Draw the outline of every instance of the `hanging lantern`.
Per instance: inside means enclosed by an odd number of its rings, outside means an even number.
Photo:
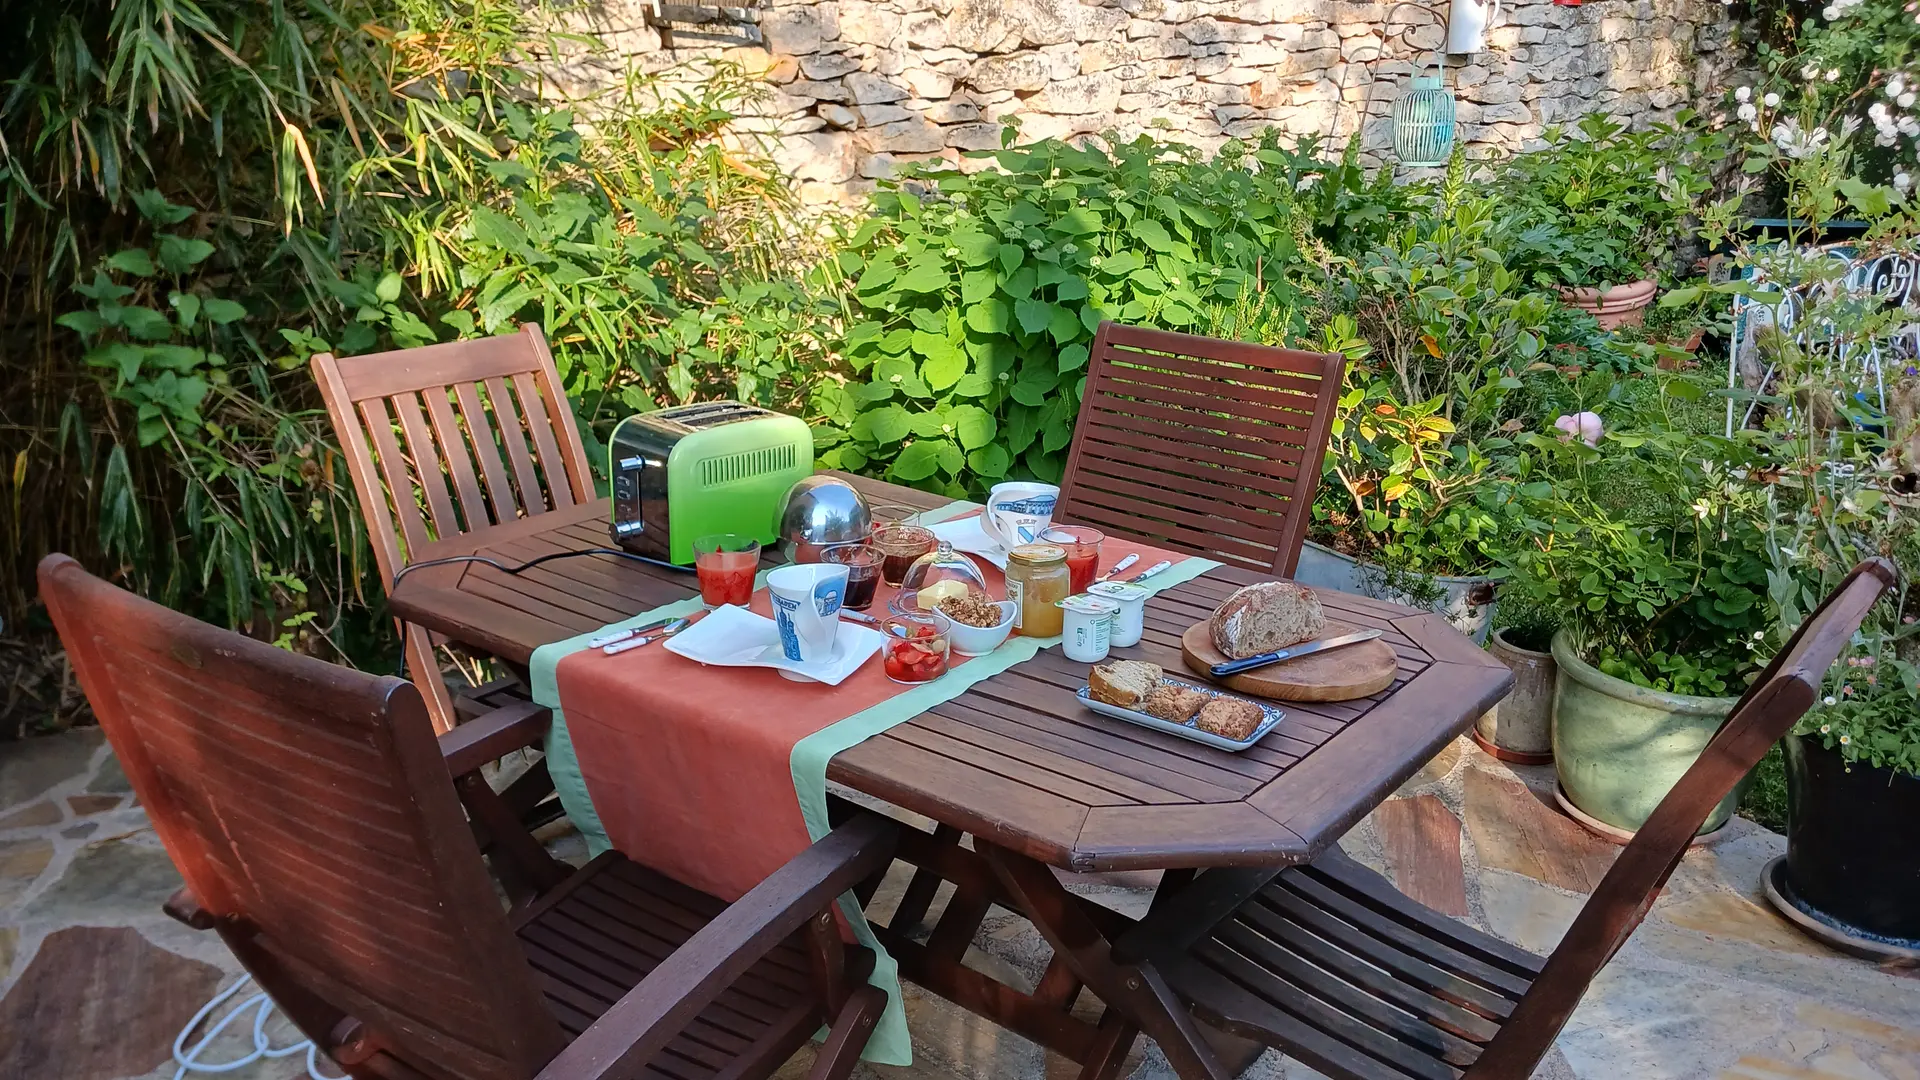
[[[1455,121],[1455,100],[1452,92],[1444,87],[1443,69],[1437,53],[1431,75],[1414,75],[1411,88],[1396,100],[1392,108],[1392,143],[1396,155],[1404,165],[1419,167],[1440,166],[1447,162],[1453,148]]]

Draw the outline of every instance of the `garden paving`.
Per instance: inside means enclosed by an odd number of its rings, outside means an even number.
[[[168,1080],[171,1038],[209,996],[240,973],[218,938],[179,927],[159,911],[178,879],[97,730],[82,730],[0,746],[0,1077],[58,1077],[62,1080]],[[1766,907],[1757,887],[1762,866],[1784,849],[1784,838],[1737,817],[1719,840],[1690,851],[1647,921],[1597,981],[1537,1076],[1571,1080],[1920,1080],[1920,971],[1885,969],[1834,952],[1798,933]],[[1509,768],[1462,740],[1448,747],[1342,841],[1345,849],[1424,901],[1537,951],[1551,949],[1617,851],[1552,809],[1552,769]],[[862,1080],[1066,1080],[1071,1064],[913,987],[906,988],[918,1063],[909,1069],[861,1068]],[[1048,948],[1023,921],[995,910],[968,962],[1011,983],[1030,985],[1045,966]],[[1153,875],[1073,878],[1070,888],[1131,914],[1145,910]],[[1270,1051],[1246,1074],[1259,1080],[1308,1080],[1319,1075]],[[1126,1069],[1132,1080],[1168,1080],[1174,1073],[1145,1040]],[[225,1074],[235,1080],[286,1080],[305,1075],[297,1057]],[[579,839],[561,829],[550,841],[564,857],[580,857]],[[875,904],[883,913],[905,882],[898,869]],[[809,1062],[804,1050],[780,1075],[799,1080]],[[237,1037],[215,1046],[211,1061],[240,1045]]]

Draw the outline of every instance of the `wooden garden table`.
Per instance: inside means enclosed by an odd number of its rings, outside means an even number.
[[[1387,691],[1355,702],[1286,704],[1287,721],[1251,750],[1233,755],[1089,714],[1073,696],[1086,671],[1053,648],[835,756],[828,779],[936,821],[934,833],[906,829],[899,857],[918,868],[886,926],[874,926],[908,978],[1081,1064],[1083,1079],[1115,1076],[1138,1032],[1152,1035],[1184,1079],[1230,1076],[1186,1009],[1143,956],[1175,940],[1194,937],[1287,866],[1308,860],[1334,842],[1509,690],[1512,675],[1439,616],[1348,594],[1321,591],[1321,603],[1342,623],[1382,629],[1399,658],[1399,677]],[[423,568],[402,578],[390,601],[396,615],[523,669],[536,648],[696,594],[695,577],[628,561],[584,558],[555,561],[514,578],[477,563]],[[515,563],[549,552],[608,545],[609,504],[601,500],[434,543],[415,560],[476,553]],[[1223,567],[1157,594],[1147,602],[1145,639],[1113,654],[1182,670],[1179,636],[1236,588],[1263,578],[1255,571]],[[962,956],[993,903],[1029,917],[1056,951],[1043,977],[1030,993],[963,966]],[[1068,893],[1050,867],[1077,871],[1166,870],[1148,916],[1137,921]],[[947,499],[849,475],[871,501],[935,508]],[[924,919],[941,880],[957,887],[923,943],[909,935]],[[1071,1014],[1083,986],[1108,1006],[1097,1024]]]

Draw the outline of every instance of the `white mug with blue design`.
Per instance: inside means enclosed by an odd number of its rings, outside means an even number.
[[[781,567],[768,572],[766,581],[784,656],[789,660],[807,663],[829,660],[834,650],[848,579],[848,569],[845,565],[801,564]]]
[[[1008,549],[1034,542],[1051,524],[1060,492],[1058,486],[1035,482],[1008,482],[996,485],[991,489],[980,521],[982,529],[993,541]]]

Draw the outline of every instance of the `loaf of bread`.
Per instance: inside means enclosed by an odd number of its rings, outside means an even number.
[[[1215,648],[1229,659],[1241,659],[1281,649],[1319,636],[1326,626],[1326,620],[1320,604],[1311,589],[1289,582],[1261,582],[1238,589],[1214,612],[1209,621],[1210,637]]]
[[[1160,682],[1164,670],[1158,665],[1140,661],[1116,660],[1093,667],[1089,675],[1089,692],[1092,699],[1130,709],[1139,708],[1149,694]]]
[[[1221,696],[1212,699],[1199,710],[1195,718],[1195,726],[1204,731],[1235,741],[1243,741],[1253,734],[1265,718],[1264,712],[1252,702],[1243,699]]]
[[[1191,687],[1171,682],[1164,682],[1150,689],[1140,709],[1156,717],[1179,723],[1185,723],[1192,719],[1206,703],[1212,700],[1211,696]]]

